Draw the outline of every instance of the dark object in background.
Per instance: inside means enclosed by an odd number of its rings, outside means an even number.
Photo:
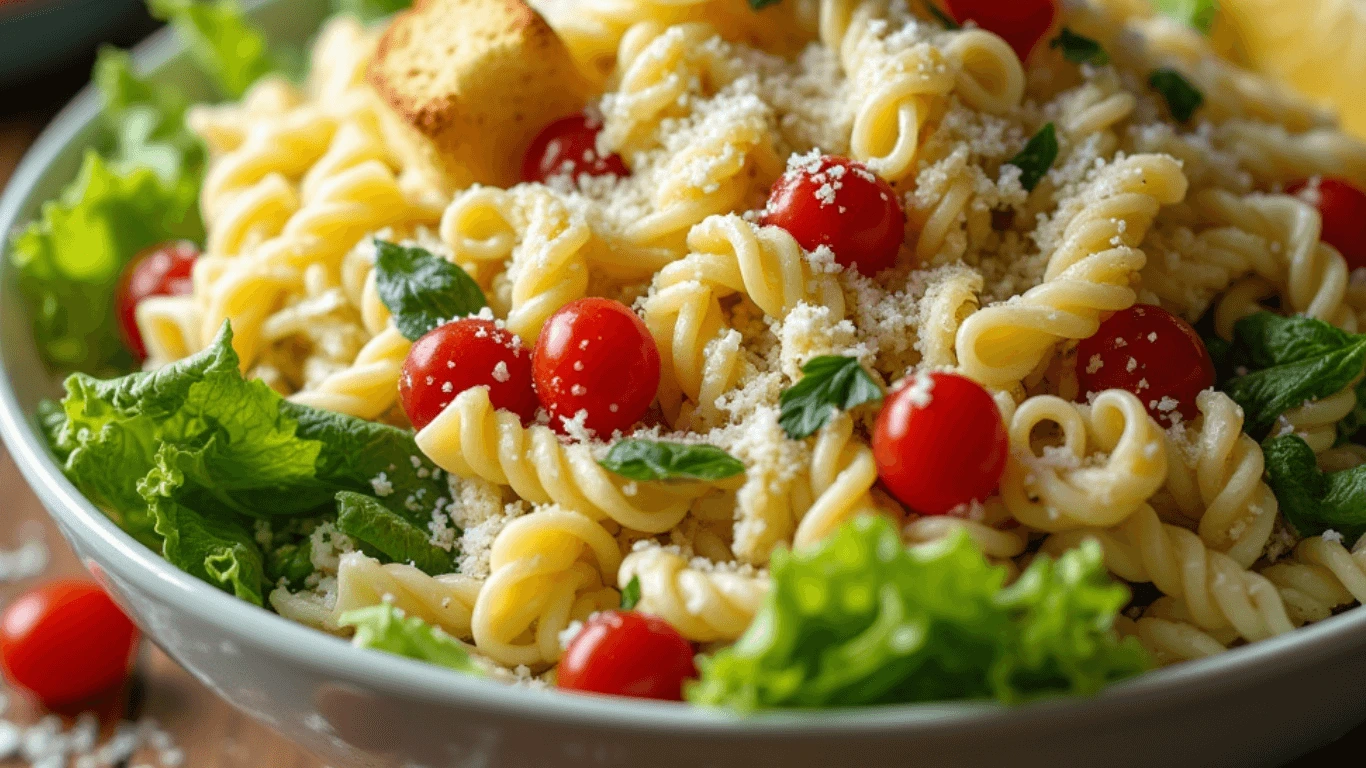
[[[95,48],[101,42],[132,43],[155,27],[141,0],[0,0],[0,93],[33,82],[43,74],[59,69],[84,69],[87,76]],[[8,111],[12,105],[4,105],[1,109]]]

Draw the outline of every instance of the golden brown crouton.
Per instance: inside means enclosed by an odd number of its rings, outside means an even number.
[[[369,70],[370,81],[398,113],[435,143],[449,177],[456,181],[507,185],[517,181],[523,152],[539,130],[554,119],[581,109],[588,90],[563,43],[540,15],[521,0],[418,0],[412,9],[399,16],[383,36]]]

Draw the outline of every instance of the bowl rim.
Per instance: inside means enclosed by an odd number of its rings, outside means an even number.
[[[734,738],[785,735],[855,734],[894,731],[955,731],[1062,718],[1102,721],[1163,706],[1163,701],[1197,696],[1234,685],[1253,685],[1286,670],[1320,664],[1366,635],[1366,610],[1353,609],[1288,634],[1239,647],[1210,658],[1161,669],[1115,685],[1092,697],[1064,697],[1011,708],[988,702],[951,702],[763,713],[740,718],[729,712],[671,703],[554,693],[470,676],[414,660],[355,647],[341,638],[301,625],[225,593],[181,571],[119,529],[67,479],[18,401],[5,354],[0,348],[0,434],[21,471],[50,514],[91,542],[90,548],[120,565],[111,568],[169,607],[222,630],[225,638],[237,636],[268,647],[291,662],[315,669],[341,681],[352,679],[389,694],[565,726],[606,727],[623,731]],[[98,119],[102,108],[93,86],[88,85],[56,115],[25,154],[0,197],[0,232],[7,236],[0,248],[0,285],[13,278],[8,233],[16,231],[18,215],[53,162]],[[185,52],[170,29],[162,29],[133,49],[133,62],[140,72],[154,72]],[[253,10],[280,0],[255,0],[245,4]]]

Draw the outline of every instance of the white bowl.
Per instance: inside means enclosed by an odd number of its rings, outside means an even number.
[[[35,403],[60,391],[38,358],[13,268],[0,258],[0,431],[17,463],[82,560],[128,611],[149,638],[224,699],[336,765],[400,765],[527,768],[531,766],[711,767],[889,765],[1154,766],[1275,765],[1344,734],[1366,714],[1366,610],[1354,610],[1289,635],[1132,680],[1091,699],[1068,699],[1012,708],[970,702],[749,716],[662,703],[568,695],[511,687],[376,652],[362,650],[231,597],[179,571],[120,531],[65,479],[34,425]],[[54,120],[23,161],[0,202],[0,233],[24,224],[74,176],[100,107],[96,95],[87,89]],[[254,16],[280,40],[302,44],[324,17],[322,0],[268,0],[255,6]],[[135,58],[144,69],[202,88],[174,38],[161,33],[139,48]]]

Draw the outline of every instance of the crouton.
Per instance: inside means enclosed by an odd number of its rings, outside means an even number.
[[[383,36],[367,73],[371,83],[403,119],[432,140],[448,176],[458,183],[480,182],[507,186],[518,181],[523,152],[541,128],[553,120],[581,109],[589,90],[563,43],[540,15],[521,0],[417,0],[412,9],[398,16]]]

